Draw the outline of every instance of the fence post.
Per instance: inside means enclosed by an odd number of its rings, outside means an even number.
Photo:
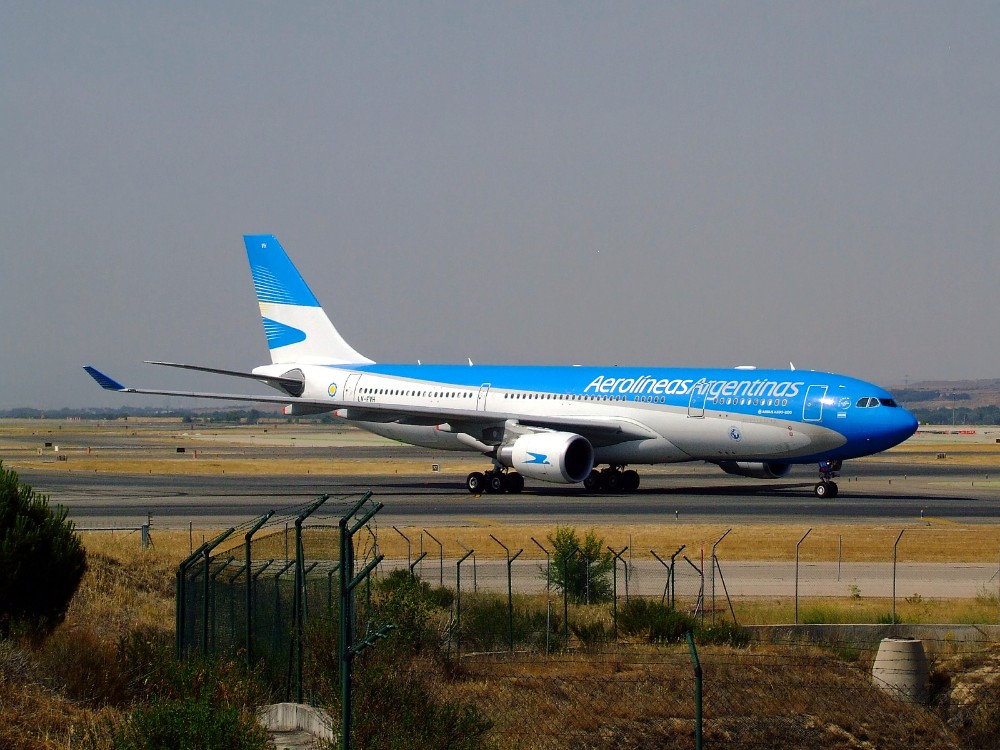
[[[703,677],[702,670],[694,641],[692,631],[687,631],[686,638],[689,646],[695,679],[695,746],[696,750],[702,750],[702,734],[703,712],[702,699]]]
[[[617,564],[620,559],[627,573],[627,565],[621,556],[630,548],[627,546],[617,553],[609,544],[608,550],[612,552],[614,559],[613,590],[613,625],[615,642],[618,638],[617,607]]]
[[[210,542],[202,547],[202,551],[205,579],[204,583],[203,622],[203,643],[202,645],[203,655],[208,656],[209,630],[209,614],[212,581],[210,573],[211,555],[212,551],[235,531],[235,527],[231,527]]]
[[[407,564],[408,568],[410,567],[411,555],[411,542],[409,538],[401,531],[397,527],[393,525],[392,528],[406,541],[407,547]]]
[[[669,573],[670,592],[669,605],[671,609],[676,609],[676,586],[675,563],[675,559],[686,546],[687,545],[681,545],[671,556],[670,570]]]
[[[416,578],[414,570],[416,566],[427,556],[427,552],[422,552],[409,566],[409,572],[412,580]]]
[[[177,575],[176,630],[176,639],[177,659],[181,660],[184,656],[187,615],[187,571],[197,562],[208,543],[203,543],[200,547],[189,555],[178,567]]]
[[[427,534],[430,538],[438,544],[439,548],[439,586],[443,586],[443,544],[435,536],[425,529],[422,531]]]
[[[696,617],[700,609],[702,618],[702,626],[704,623],[704,572],[686,556],[681,556],[699,575],[701,580],[698,597],[695,610],[693,614]]]
[[[275,514],[274,509],[261,516],[258,520],[245,535],[245,554],[246,588],[245,602],[246,610],[246,624],[245,637],[246,663],[248,668],[252,667],[252,623],[253,589],[251,544],[252,536]]]
[[[569,643],[568,622],[568,599],[570,580],[568,565],[570,560],[579,552],[579,546],[574,546],[572,550],[567,551],[563,558],[562,575],[563,573],[564,609],[564,620],[563,624],[564,638],[564,648],[568,650]]]
[[[812,530],[811,526],[796,545],[795,552],[795,602],[794,606],[795,614],[795,624],[798,624],[799,620],[798,613],[799,609],[798,605],[799,597],[799,547]]]
[[[378,512],[385,506],[378,501],[358,520],[351,524],[353,518],[371,498],[372,493],[368,490],[351,510],[339,519],[340,539],[340,555],[339,564],[340,580],[339,647],[341,687],[341,749],[348,750],[352,749],[352,715],[353,697],[352,684],[353,660],[360,651],[372,645],[375,639],[385,636],[388,627],[381,627],[356,645],[354,641],[354,590],[361,581],[366,579],[383,558],[377,554],[355,577],[354,572],[354,553],[353,536]]]
[[[531,541],[542,550],[546,557],[546,592],[550,590],[551,577],[550,558],[550,552],[533,537],[530,537]]]
[[[712,606],[711,625],[715,626],[715,612],[716,608],[715,587],[715,574],[717,561],[716,552],[717,547],[732,530],[730,527],[712,546],[711,553],[712,573],[711,571]]]
[[[306,574],[304,550],[302,540],[302,526],[304,521],[322,505],[330,496],[324,494],[311,504],[294,522],[295,530],[296,559],[295,564],[295,589],[293,599],[293,612],[295,627],[296,669],[296,702],[303,703],[303,686],[302,682],[303,666],[303,648],[305,616],[305,578]]]
[[[460,660],[461,652],[461,565],[467,558],[473,554],[473,550],[469,549],[464,556],[459,559],[456,564],[456,655]]]
[[[896,626],[896,576],[897,554],[897,548],[900,540],[905,530],[905,528],[900,531],[894,544],[893,553],[893,571],[892,594],[892,625]]]
[[[655,551],[651,549],[650,552],[656,560],[660,562],[667,570],[667,578],[664,589],[664,593],[661,597],[661,602],[662,604],[666,598],[667,600],[670,590],[670,586],[672,573],[672,569]]]
[[[512,559],[509,548],[505,545],[491,533],[490,537],[505,550],[507,561],[508,595],[508,632],[509,650],[513,653],[513,612],[512,589],[512,564],[523,551],[523,548],[516,553]]]

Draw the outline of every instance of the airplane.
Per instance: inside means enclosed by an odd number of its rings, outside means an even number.
[[[525,478],[607,492],[635,492],[641,476],[630,466],[705,461],[732,475],[771,480],[784,478],[795,464],[818,464],[820,474],[813,490],[818,498],[838,495],[835,479],[843,461],[884,451],[908,439],[917,429],[917,420],[881,387],[843,375],[803,370],[580,366],[378,364],[356,351],[343,339],[274,235],[245,235],[244,241],[272,362],[247,372],[156,360],[150,364],[256,380],[280,392],[280,396],[155,390],[126,387],[88,364],[84,369],[105,389],[117,392],[284,404],[285,415],[330,414],[361,429],[402,442],[435,449],[479,452],[492,461],[490,468],[468,474],[464,488],[473,494],[523,491]]]

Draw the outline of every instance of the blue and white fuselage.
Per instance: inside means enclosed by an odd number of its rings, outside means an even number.
[[[375,364],[345,343],[273,235],[252,235],[244,238],[273,362],[245,373],[198,366],[157,363],[260,380],[282,392],[281,396],[152,391],[125,388],[92,368],[87,368],[103,387],[126,392],[157,393],[284,403],[289,414],[330,413],[363,429],[407,443],[438,449],[482,452],[493,460],[493,469],[467,477],[470,491],[520,491],[525,477],[560,483],[584,482],[589,489],[630,490],[638,486],[638,474],[627,465],[709,461],[731,473],[760,478],[784,477],[792,464],[820,463],[823,474],[816,494],[836,494],[836,484],[830,481],[841,461],[887,450],[913,435],[917,422],[885,389],[844,375],[802,370],[713,369],[695,368]]]

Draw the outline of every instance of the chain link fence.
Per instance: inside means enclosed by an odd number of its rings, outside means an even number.
[[[492,535],[475,543],[422,529],[376,527],[374,522],[357,534],[355,573],[388,549],[390,554],[357,589],[356,628],[363,634],[377,627],[390,581],[411,580],[422,629],[417,639],[402,621],[397,640],[420,645],[410,650],[387,646],[388,662],[360,659],[355,677],[362,747],[380,747],[376,737],[420,712],[399,709],[419,691],[421,711],[446,732],[470,737],[470,743],[441,746],[515,748],[694,747],[697,726],[696,671],[683,634],[696,631],[703,686],[701,726],[707,745],[733,747],[997,747],[1000,704],[1000,656],[987,627],[927,630],[922,636],[931,656],[929,705],[903,703],[872,684],[871,669],[880,637],[905,632],[899,623],[935,601],[965,599],[982,606],[979,622],[997,610],[998,563],[988,561],[991,550],[968,544],[968,535],[956,530],[890,530],[860,542],[847,535],[797,530],[769,548],[768,559],[748,559],[737,543],[741,529],[641,553],[628,537],[611,541],[611,597],[596,596],[590,582],[572,599],[554,583],[554,549],[549,539],[508,539]],[[277,699],[304,698],[336,709],[339,596],[339,530],[333,520],[350,502],[341,499],[327,507],[304,506],[245,524],[202,546],[178,570],[178,653],[236,656],[259,668]],[[824,631],[754,627],[755,620],[818,622],[850,619],[874,599],[874,612],[893,614],[883,627]],[[950,549],[952,559],[942,563],[940,549]]]

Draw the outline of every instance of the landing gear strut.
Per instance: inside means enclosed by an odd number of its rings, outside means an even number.
[[[819,464],[820,481],[814,487],[814,493],[819,498],[832,498],[837,496],[839,492],[838,484],[833,479],[837,477],[842,464],[840,461],[824,461]]]
[[[615,493],[632,493],[638,489],[640,482],[639,474],[631,469],[623,471],[621,466],[613,465],[601,470],[593,470],[589,476],[584,480],[584,486],[589,491],[596,492],[603,491]]]
[[[484,492],[492,494],[511,493],[520,493],[524,487],[524,478],[516,472],[510,471],[504,468],[495,468],[484,472],[471,472],[466,479],[466,488],[472,494],[478,495]]]

